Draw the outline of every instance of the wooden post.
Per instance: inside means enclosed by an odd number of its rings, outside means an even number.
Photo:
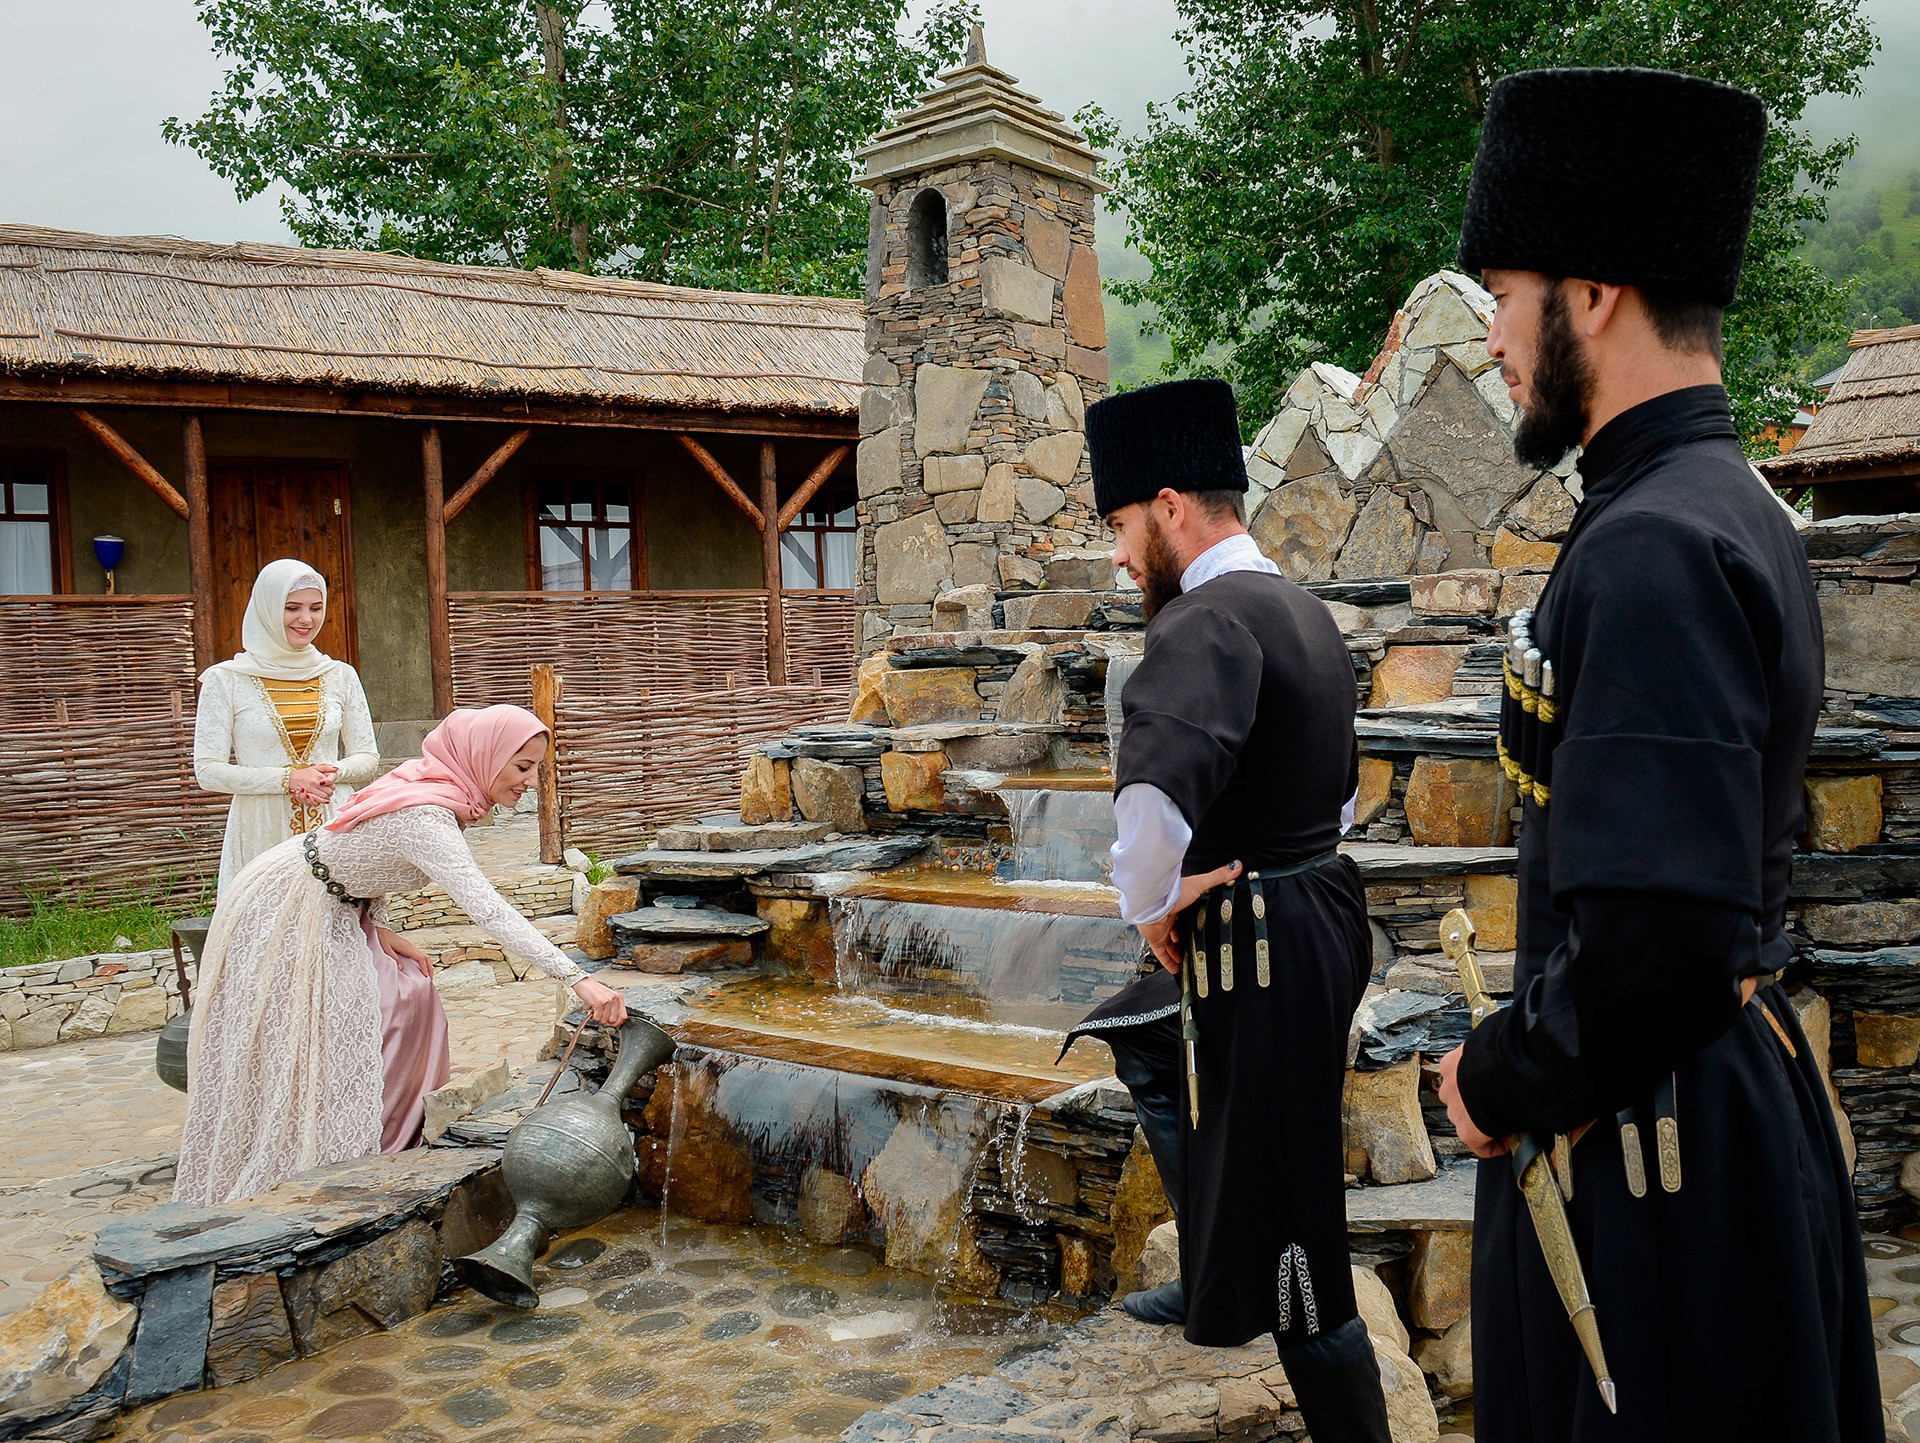
[[[87,429],[124,465],[155,492],[176,514],[184,518],[189,515],[187,502],[169,482],[109,425],[84,408],[76,408],[72,414]]]
[[[189,411],[183,422],[184,475],[190,585],[193,599],[192,630],[196,675],[221,660],[215,654],[215,609],[210,504],[204,438],[200,416]]]
[[[450,627],[448,611],[444,483],[441,444],[437,426],[429,424],[423,434],[423,470],[430,671],[434,717],[446,717],[454,707]]]
[[[783,687],[787,682],[779,512],[775,450],[773,440],[762,440],[760,455],[760,512],[762,517],[763,573],[767,596],[766,640],[768,683]]]
[[[556,866],[562,861],[565,848],[559,792],[558,761],[559,738],[557,719],[563,683],[550,664],[533,664],[529,672],[533,712],[552,733],[552,741],[537,771],[538,816],[541,861]]]

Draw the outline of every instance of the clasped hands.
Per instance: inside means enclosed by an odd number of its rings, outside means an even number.
[[[331,801],[339,768],[334,764],[320,763],[291,771],[287,782],[289,793],[296,802],[305,806],[322,806]]]

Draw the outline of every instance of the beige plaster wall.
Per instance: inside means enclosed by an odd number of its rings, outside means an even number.
[[[360,669],[376,721],[416,720],[431,715],[419,422],[262,412],[209,412],[203,419],[207,455],[335,459],[349,466]],[[726,589],[761,585],[759,537],[747,520],[666,432],[541,428],[448,529],[449,589],[518,591],[526,588],[523,488],[531,472],[543,466],[632,467],[644,480],[650,585],[655,589]],[[94,534],[119,534],[128,544],[116,581],[122,593],[187,592],[186,524],[103,448],[63,407],[0,405],[0,448],[54,451],[65,455],[75,591],[98,594],[105,582],[90,545]],[[99,408],[99,414],[176,486],[184,484],[181,413],[145,408]],[[441,427],[446,487],[451,495],[509,433],[503,426],[450,424]],[[751,495],[757,485],[757,442],[715,442],[715,452]],[[797,453],[792,465],[808,464],[814,446]]]

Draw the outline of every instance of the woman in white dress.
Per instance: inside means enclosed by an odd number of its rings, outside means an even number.
[[[385,928],[385,896],[438,884],[484,930],[511,952],[564,981],[598,1021],[617,1026],[627,1015],[621,995],[589,977],[493,890],[465,844],[461,829],[494,805],[512,806],[531,783],[550,736],[535,715],[516,706],[454,712],[423,742],[423,754],[365,788],[326,826],[274,846],[223,889],[202,956],[188,1049],[190,1088],[174,1200],[211,1206],[263,1192],[296,1173],[328,1163],[417,1144],[426,1093],[446,1082],[445,1024],[425,954]]]
[[[283,558],[269,563],[257,577],[242,624],[243,652],[203,673],[195,720],[195,773],[203,789],[232,795],[219,872],[223,890],[249,862],[288,837],[318,826],[378,771],[379,756],[366,698],[355,669],[325,656],[311,643],[325,619],[326,581],[307,563]]]

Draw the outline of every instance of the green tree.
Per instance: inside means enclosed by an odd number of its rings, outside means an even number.
[[[1113,287],[1123,301],[1153,306],[1174,350],[1168,373],[1220,373],[1235,383],[1250,427],[1272,414],[1297,369],[1317,358],[1365,371],[1400,303],[1420,277],[1453,264],[1468,177],[1488,92],[1499,75],[1538,66],[1631,64],[1682,70],[1743,86],[1767,101],[1770,129],[1743,283],[1727,319],[1728,385],[1745,432],[1788,417],[1805,394],[1799,357],[1844,323],[1841,290],[1801,255],[1802,225],[1825,217],[1825,195],[1853,143],[1815,144],[1795,127],[1809,98],[1853,91],[1877,44],[1856,0],[1508,0],[1492,5],[1443,0],[1179,0],[1191,88],[1169,105],[1150,106],[1145,132],[1128,138],[1098,109],[1080,116],[1098,145],[1118,148],[1113,201],[1126,214],[1130,241],[1152,262],[1151,276]]]
[[[935,0],[917,33],[902,30],[907,0],[597,0],[534,0],[197,0],[199,14],[228,70],[205,115],[166,121],[164,136],[192,148],[245,199],[280,184],[286,221],[303,244],[386,249],[452,262],[561,267],[712,287],[859,294],[867,228],[867,198],[854,184],[854,151],[955,59],[975,11],[972,0]]]

